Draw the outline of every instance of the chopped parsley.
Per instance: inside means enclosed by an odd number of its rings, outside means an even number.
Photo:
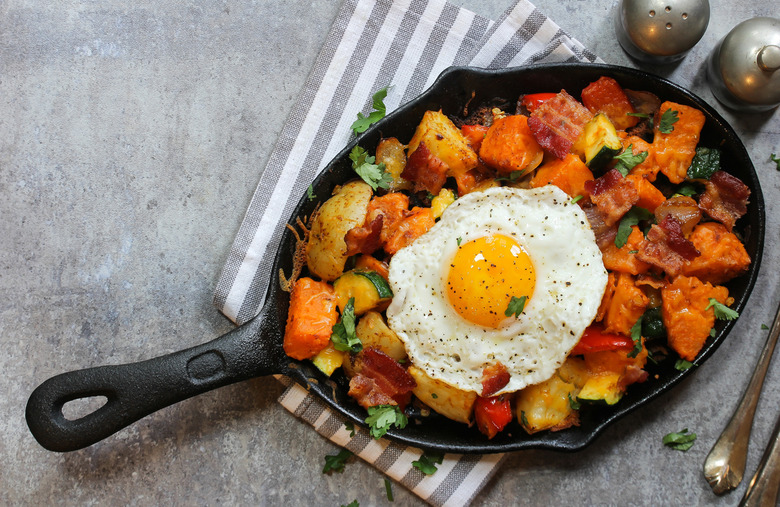
[[[352,452],[346,449],[342,449],[338,454],[334,455],[325,455],[325,465],[321,473],[327,473],[332,471],[339,473],[343,473],[346,460],[354,454]]]
[[[378,439],[385,435],[388,429],[393,425],[400,429],[406,427],[408,420],[397,405],[378,405],[380,406],[370,407],[367,410],[369,415],[365,421],[369,426],[371,436]]]
[[[694,184],[690,183],[683,183],[677,190],[674,195],[678,195],[691,197],[698,194],[699,192],[698,188]]]
[[[676,370],[681,371],[685,371],[689,369],[693,366],[693,363],[683,359],[678,359],[675,364],[674,366]]]
[[[462,237],[457,237],[459,238],[456,238],[457,245],[460,246],[462,242]]]
[[[664,436],[662,441],[664,445],[676,450],[683,451],[689,450],[698,436],[694,433],[689,433],[688,427],[682,430],[683,431],[670,433]]]
[[[678,111],[670,109],[667,109],[661,117],[660,122],[658,127],[660,132],[666,134],[672,133],[674,129],[674,125],[679,119],[678,115],[679,115]]]
[[[634,348],[626,356],[630,358],[635,358],[641,352],[643,347],[642,340],[642,326],[643,316],[640,316],[632,327],[630,331],[632,339],[634,343]]]
[[[443,454],[432,452],[427,452],[422,454],[419,460],[413,461],[412,465],[426,475],[433,475],[438,470],[436,465],[442,463],[444,458]]]
[[[512,296],[510,301],[504,313],[508,317],[514,314],[517,318],[523,311],[524,307],[527,300],[527,296],[522,296],[519,298]]]
[[[574,197],[573,197],[570,202],[571,204],[575,204],[581,200],[582,198],[583,200],[583,195],[578,195]]]
[[[578,410],[582,407],[581,406],[580,402],[576,400],[571,397],[571,392],[567,395],[568,397],[569,405],[572,410]]]
[[[372,106],[374,110],[367,116],[365,116],[360,112],[357,113],[357,119],[350,127],[355,134],[363,133],[373,124],[377,122],[386,115],[386,107],[383,101],[387,95],[388,91],[388,87],[384,87],[375,93],[372,98]]]
[[[624,215],[619,224],[617,233],[615,237],[615,246],[618,248],[622,248],[626,243],[632,231],[632,226],[637,225],[641,221],[653,219],[654,215],[645,208],[634,206]]]
[[[636,117],[643,119],[647,119],[651,117],[650,116],[648,113],[626,113],[626,115]]]
[[[775,162],[777,167],[776,168],[779,172],[780,170],[780,156],[779,158],[776,154],[772,153],[770,156],[770,160],[773,162]]]
[[[432,393],[431,395],[433,399],[438,399],[438,394],[436,393]]]
[[[637,165],[641,163],[648,157],[648,151],[643,151],[635,155],[633,153],[633,146],[631,143],[623,152],[613,158],[618,161],[614,168],[618,170],[624,177],[628,175],[629,171]]]
[[[390,174],[385,171],[385,165],[382,163],[374,165],[375,157],[369,155],[364,149],[359,146],[355,146],[350,152],[349,157],[352,162],[352,166],[356,173],[368,184],[375,190],[378,188],[388,188],[392,178]]]
[[[705,310],[711,309],[712,307],[716,318],[720,320],[734,320],[739,316],[738,312],[719,302],[714,298],[709,298],[709,303]]]
[[[701,147],[697,147],[690,166],[687,171],[687,178],[692,179],[709,179],[717,171],[721,169],[721,154],[720,150],[713,148]]]
[[[356,433],[356,431],[353,423],[351,422],[345,422],[345,430],[349,432],[350,432],[350,437],[354,437]]]
[[[342,503],[341,507],[359,507],[359,503],[357,500],[353,500],[352,502],[346,505],[343,505]]]
[[[363,347],[362,343],[356,334],[355,329],[354,297],[351,297],[346,305],[339,321],[333,326],[331,338],[335,349],[341,351],[347,351],[356,353],[361,351]]]
[[[762,323],[761,325],[761,329],[763,330],[767,330],[770,328],[767,325]]]
[[[385,478],[384,477],[384,481],[386,494],[388,501],[393,502],[394,500],[392,489],[392,484],[389,479]]]
[[[530,428],[530,426],[526,416],[525,411],[522,411],[521,409],[520,417],[520,421],[523,426],[527,428]]]
[[[310,184],[307,189],[307,197],[309,201],[316,199],[316,195],[315,195],[313,190],[313,186]]]

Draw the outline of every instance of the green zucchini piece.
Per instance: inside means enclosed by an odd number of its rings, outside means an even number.
[[[392,298],[393,294],[388,282],[377,272],[369,270],[356,270],[355,273],[369,279],[375,287],[378,293],[380,298],[384,299],[388,298]]]
[[[624,393],[624,389],[619,385],[621,375],[617,373],[605,373],[589,377],[583,386],[578,396],[579,400],[587,403],[613,405],[621,399]]]
[[[354,310],[356,315],[361,315],[368,311],[378,307],[393,296],[389,286],[382,276],[375,272],[363,270],[351,270],[346,272],[334,281],[333,285],[339,308],[342,312],[350,298],[354,298]]]
[[[592,118],[584,127],[582,133],[575,143],[572,149],[577,154],[584,158],[586,165],[593,170],[598,170],[603,168],[612,160],[614,156],[619,154],[623,148],[621,140],[618,136],[614,126],[605,114],[599,113]]]

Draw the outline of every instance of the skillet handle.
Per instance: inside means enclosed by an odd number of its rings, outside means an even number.
[[[26,409],[26,419],[32,435],[45,449],[61,452],[74,451],[94,444],[136,421],[162,408],[210,390],[247,379],[286,371],[289,360],[285,358],[279,339],[281,335],[277,321],[265,311],[259,317],[210,342],[163,356],[131,364],[97,367],[60,374],[45,381],[31,394]],[[108,401],[95,411],[75,420],[66,419],[62,410],[65,403],[75,400],[103,395]]]

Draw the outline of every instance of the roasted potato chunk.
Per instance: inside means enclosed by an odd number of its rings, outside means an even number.
[[[410,366],[408,371],[415,380],[417,385],[413,392],[418,399],[440,414],[450,419],[463,423],[470,424],[472,420],[473,408],[477,398],[476,393],[463,391],[446,383],[432,378],[420,369],[414,366]]]
[[[410,155],[416,150],[420,143],[424,142],[429,151],[448,166],[451,175],[463,174],[477,166],[478,162],[477,155],[461,132],[448,117],[439,111],[426,111],[408,146],[408,154]]]
[[[314,219],[310,233],[307,248],[307,264],[310,272],[325,281],[333,281],[343,273],[345,263],[347,259],[347,246],[344,239],[345,234],[354,227],[363,226],[372,194],[371,186],[362,181],[356,180],[347,183],[339,188],[337,192],[322,205]]]
[[[549,379],[541,383],[527,387],[519,392],[516,399],[516,409],[517,419],[528,433],[533,433],[545,430],[559,430],[567,428],[577,423],[579,414],[571,408],[570,400],[576,399],[579,389],[573,384],[565,382],[558,375],[554,375]]]
[[[407,358],[406,350],[403,343],[394,332],[386,324],[381,314],[375,311],[370,311],[361,317],[356,327],[356,333],[365,348],[373,347],[378,349],[397,361]]]

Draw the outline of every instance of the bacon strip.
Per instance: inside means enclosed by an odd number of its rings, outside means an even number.
[[[365,222],[363,226],[356,227],[347,232],[344,239],[347,246],[347,255],[353,255],[359,253],[370,254],[382,247],[390,240],[397,225],[405,219],[411,213],[408,209],[410,199],[405,194],[398,192],[392,192],[385,195],[372,198],[368,206]]]
[[[691,242],[684,237],[679,220],[668,214],[658,225],[653,225],[648,233],[646,238],[640,246],[636,257],[640,260],[659,267],[670,276],[674,277],[680,273],[684,264],[688,261],[700,255],[700,253]]]
[[[595,206],[586,206],[582,208],[588,219],[591,228],[594,233],[597,245],[603,250],[605,248],[610,244],[614,244],[615,237],[617,233],[617,228],[614,224],[608,225],[605,220],[606,216]]]
[[[481,396],[484,397],[488,397],[499,391],[509,383],[510,375],[505,366],[501,362],[497,362],[493,365],[488,366],[483,370],[482,385],[483,388]]]
[[[361,365],[360,372],[350,380],[350,389],[348,394],[357,400],[359,404],[365,408],[382,404],[403,405],[408,402],[409,394],[416,387],[416,383],[407,370],[396,361],[376,348],[367,348],[360,353]]]
[[[347,246],[347,255],[350,256],[360,253],[367,254],[371,254],[381,247],[381,243],[380,239],[382,230],[383,221],[383,215],[379,214],[371,222],[364,226],[360,227],[356,227],[348,231],[344,238]]]
[[[583,131],[583,126],[594,117],[592,113],[564,90],[552,98],[547,100],[534,110],[528,120],[528,126],[539,144],[558,158],[563,159],[571,151],[571,147]]]
[[[446,174],[449,168],[446,163],[434,155],[425,144],[425,142],[421,142],[409,157],[405,166],[401,174],[401,177],[414,183],[414,192],[424,190],[437,195],[446,182]]]
[[[699,207],[712,218],[722,223],[731,232],[736,221],[746,213],[750,189],[739,179],[723,171],[716,171],[705,184],[705,191],[699,199]]]
[[[612,169],[597,179],[585,182],[585,190],[589,193],[591,201],[595,204],[603,214],[606,225],[612,225],[618,222],[631,208],[635,204],[639,201],[639,194],[634,184],[629,180],[623,177],[619,171]]]

